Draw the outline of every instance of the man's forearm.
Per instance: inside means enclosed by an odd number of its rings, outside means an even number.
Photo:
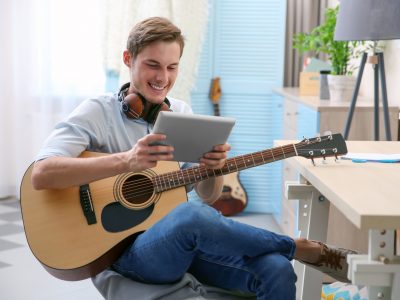
[[[82,158],[60,157],[52,157],[36,162],[32,174],[32,184],[35,189],[58,189],[85,184],[97,180],[113,176],[128,171],[128,167],[123,153],[119,153],[115,154],[96,157]]]
[[[224,177],[220,176],[219,177],[215,177],[201,182],[196,185],[195,189],[200,198],[205,202],[209,204],[211,204],[220,197],[221,193],[222,193],[223,183],[223,178]]]

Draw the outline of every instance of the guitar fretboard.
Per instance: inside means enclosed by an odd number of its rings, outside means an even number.
[[[161,192],[178,187],[202,181],[213,177],[220,176],[257,166],[298,155],[294,144],[290,144],[285,146],[273,148],[228,159],[227,160],[223,168],[219,169],[211,169],[203,167],[194,167],[171,172],[155,176],[153,180],[156,192]]]

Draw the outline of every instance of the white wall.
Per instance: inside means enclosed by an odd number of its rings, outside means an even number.
[[[396,40],[387,42],[384,50],[385,70],[387,88],[388,100],[389,104],[394,105],[400,106],[400,40]],[[374,89],[373,85],[374,81],[373,70],[372,65],[366,64],[361,84],[360,90],[360,94],[364,96],[372,101],[373,97]],[[381,89],[380,94],[381,96]]]

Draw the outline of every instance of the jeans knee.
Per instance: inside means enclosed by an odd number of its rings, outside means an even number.
[[[202,205],[190,203],[183,203],[175,208],[171,213],[170,216],[178,227],[188,228],[192,230],[196,228],[201,228],[205,225],[209,224],[209,223],[212,218],[213,211],[214,209],[205,205]]]
[[[279,274],[279,276],[283,281],[294,283],[296,282],[297,278],[296,274],[295,274],[293,266],[291,261],[290,261],[285,257],[281,255],[277,255],[274,266],[273,265],[276,274]]]
[[[285,257],[279,254],[269,254],[260,258],[261,261],[257,262],[258,267],[258,271],[256,271],[259,283],[268,285],[269,286],[274,286],[277,288],[280,286],[287,288],[294,287],[297,279],[292,263]]]

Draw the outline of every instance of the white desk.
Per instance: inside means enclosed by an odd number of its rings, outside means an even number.
[[[336,163],[333,158],[328,158],[325,164],[321,159],[316,159],[316,167],[308,160],[302,157],[294,157],[286,160],[300,173],[300,182],[287,184],[288,199],[299,199],[299,227],[302,237],[326,241],[327,224],[329,205],[333,205],[358,228],[369,230],[369,247],[368,254],[362,255],[349,256],[348,260],[350,266],[349,277],[354,284],[367,285],[369,292],[369,300],[382,299],[400,300],[400,265],[394,253],[395,245],[395,229],[400,227],[400,163],[354,163],[350,161],[340,160]],[[304,300],[320,299],[322,275],[318,272],[295,262],[295,267],[298,277],[298,295]],[[381,153],[386,154],[400,153],[400,142],[349,141],[347,145],[349,152]],[[291,141],[276,141],[276,145],[285,145]]]

